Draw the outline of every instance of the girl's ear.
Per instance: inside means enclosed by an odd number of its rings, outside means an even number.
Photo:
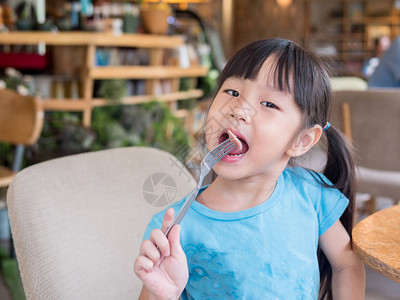
[[[311,128],[306,129],[302,130],[298,136],[295,141],[287,151],[287,155],[291,157],[296,157],[300,156],[304,154],[316,144],[319,140],[322,134],[322,128],[320,125],[316,125]]]

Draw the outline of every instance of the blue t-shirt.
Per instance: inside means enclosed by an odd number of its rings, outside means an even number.
[[[268,200],[252,208],[236,212],[220,212],[212,210],[195,201],[181,223],[181,243],[187,257],[189,272],[189,280],[182,295],[183,299],[317,299],[319,290],[319,270],[317,256],[318,238],[339,219],[348,204],[348,200],[336,189],[323,187],[317,179],[303,168],[287,168],[280,176],[274,191]],[[143,238],[148,239],[152,229],[160,228],[165,210],[153,216]],[[177,214],[184,203],[184,199],[172,205]],[[330,182],[322,175],[325,181]]]

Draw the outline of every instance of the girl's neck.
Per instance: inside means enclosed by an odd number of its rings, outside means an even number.
[[[256,179],[228,180],[218,176],[211,185],[202,193],[198,196],[197,201],[209,208],[217,211],[228,212],[240,211],[254,207],[268,200],[268,199],[272,194],[275,188],[279,176],[272,176],[268,178]]]

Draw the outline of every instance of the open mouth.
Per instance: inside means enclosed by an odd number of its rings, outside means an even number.
[[[243,138],[236,135],[237,138],[237,140],[238,138],[242,145],[241,149],[237,148],[233,149],[227,156],[234,157],[238,157],[242,156],[248,151],[249,147],[247,143]],[[225,133],[222,133],[218,140],[218,144],[220,144],[229,138],[229,136],[227,132],[223,132]]]

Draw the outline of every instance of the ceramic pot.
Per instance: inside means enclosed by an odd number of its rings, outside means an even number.
[[[170,16],[170,12],[166,11],[156,10],[143,10],[142,9],[141,14],[143,29],[145,33],[156,34],[166,34],[168,31],[169,25],[167,21],[168,17]]]

